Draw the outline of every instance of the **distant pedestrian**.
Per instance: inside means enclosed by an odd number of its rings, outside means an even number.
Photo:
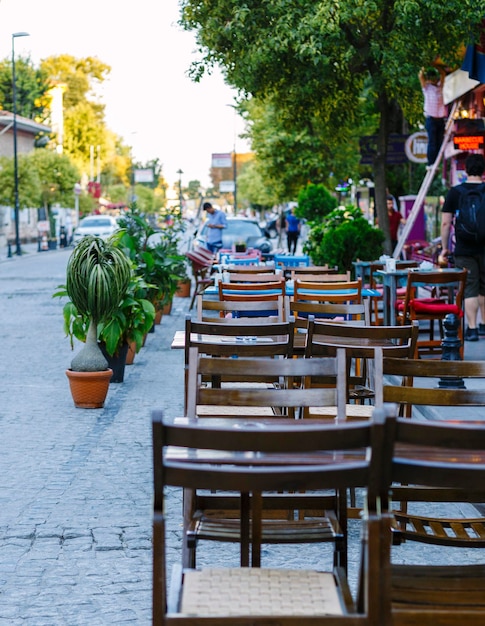
[[[394,207],[395,199],[390,193],[386,198],[388,215],[390,235],[392,250],[397,246],[399,229],[400,225],[405,223],[405,219],[404,219],[399,211]]]
[[[445,120],[447,116],[447,110],[443,100],[443,95],[442,91],[445,77],[445,69],[440,65],[431,67],[426,70],[422,68],[418,75],[423,93],[424,97],[424,104],[425,126],[428,136],[427,160],[429,167],[435,162],[443,142],[445,127]]]
[[[287,214],[286,219],[286,225],[287,243],[288,251],[291,255],[291,253],[296,254],[297,244],[301,228],[301,220],[295,216],[295,210],[291,208],[291,211]]]
[[[203,209],[208,213],[207,224],[207,228],[206,247],[213,253],[217,253],[222,247],[222,230],[227,227],[227,222],[226,215],[220,210],[213,207],[211,203],[207,202],[203,204]]]

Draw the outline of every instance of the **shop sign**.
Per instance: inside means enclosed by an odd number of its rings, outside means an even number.
[[[228,168],[232,166],[232,157],[231,153],[212,153],[212,168]]]
[[[478,134],[476,135],[455,135],[453,139],[453,144],[456,150],[465,151],[479,150],[483,149],[484,145],[484,136]]]
[[[427,163],[427,158],[428,136],[426,131],[419,131],[414,133],[407,138],[405,145],[405,152],[408,159],[415,163]]]
[[[395,133],[391,133],[388,139],[386,163],[389,164],[402,164],[406,162],[406,157],[404,147],[408,135],[404,135]],[[365,165],[373,164],[374,158],[377,151],[377,135],[373,135],[371,136],[365,136],[360,139],[360,151],[361,155],[360,164]]]

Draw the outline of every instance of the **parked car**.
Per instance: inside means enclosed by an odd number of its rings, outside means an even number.
[[[79,226],[75,230],[73,234],[73,243],[76,244],[84,237],[90,235],[94,235],[106,239],[119,229],[118,221],[115,217],[108,215],[90,215],[80,220]]]
[[[257,221],[248,218],[240,217],[227,217],[227,227],[222,232],[223,248],[231,248],[237,242],[245,242],[248,247],[257,249],[264,254],[269,254],[274,250],[271,242],[265,231],[261,227]],[[205,245],[207,230],[206,222],[196,233],[195,238],[196,245],[203,246]]]

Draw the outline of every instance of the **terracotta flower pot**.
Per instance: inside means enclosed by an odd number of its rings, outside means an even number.
[[[175,295],[178,297],[186,298],[190,297],[191,287],[191,283],[190,279],[187,279],[183,281],[179,281],[177,285],[177,289]]]
[[[126,357],[126,365],[130,365],[133,364],[135,358],[136,350],[136,343],[131,341],[128,347],[128,351]]]
[[[107,394],[111,377],[113,373],[111,369],[97,372],[76,372],[69,369],[65,371],[69,381],[71,392],[75,406],[79,408],[103,408]]]
[[[159,325],[161,322],[163,314],[163,310],[161,309],[157,309],[156,312],[154,322],[155,325]]]

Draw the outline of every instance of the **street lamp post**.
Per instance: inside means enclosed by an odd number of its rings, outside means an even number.
[[[233,123],[234,121],[233,138],[233,181],[234,189],[233,193],[234,201],[234,213],[237,214],[237,163],[236,140],[237,135],[236,128],[236,121],[237,111],[236,106],[231,104],[227,104],[226,106],[233,108],[234,114]]]
[[[17,143],[17,134],[16,87],[15,56],[15,38],[29,36],[29,33],[25,32],[12,33],[12,84],[13,106],[13,141],[14,163],[14,208],[15,230],[15,235],[16,255],[22,255],[19,231],[19,193],[18,166]]]
[[[183,203],[182,184],[182,176],[183,172],[180,168],[177,172],[178,175],[179,173],[179,199],[180,211],[182,212]]]

